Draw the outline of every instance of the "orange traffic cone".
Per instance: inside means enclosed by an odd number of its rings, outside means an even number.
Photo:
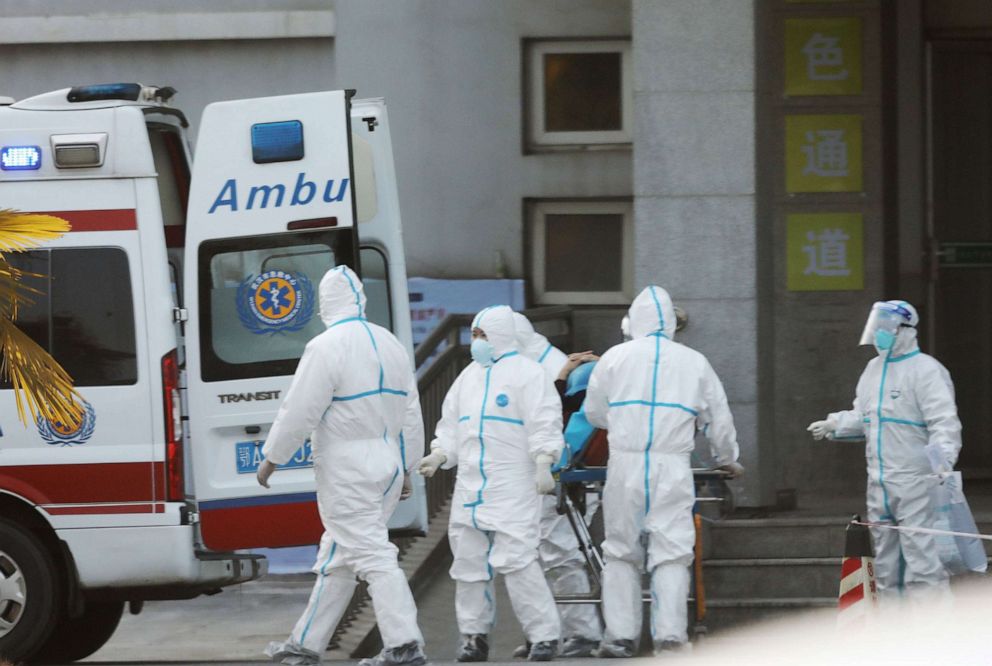
[[[839,623],[845,625],[852,621],[864,618],[869,610],[877,605],[877,592],[874,574],[874,556],[870,533],[867,527],[857,524],[861,521],[860,516],[854,516],[846,531],[845,549],[842,564],[838,606],[839,610]]]

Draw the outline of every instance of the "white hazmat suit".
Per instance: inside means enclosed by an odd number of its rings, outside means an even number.
[[[647,568],[651,575],[651,634],[656,646],[681,645],[687,641],[687,600],[695,534],[692,512],[695,499],[690,457],[697,428],[708,424],[707,432],[718,466],[733,463],[739,458],[736,434],[724,389],[705,356],[672,340],[677,324],[671,299],[664,289],[652,285],[641,292],[629,308],[630,341],[611,348],[602,357],[591,375],[584,405],[588,422],[609,431],[610,454],[603,500],[605,523],[603,594],[603,609],[606,626],[604,646],[635,643],[641,632],[641,575],[646,557],[640,536],[647,534]]]
[[[515,614],[531,644],[560,640],[560,624],[553,599],[538,562],[540,497],[535,486],[536,458],[557,460],[563,447],[561,403],[553,386],[537,363],[518,353],[515,348],[513,313],[508,306],[495,306],[479,312],[472,324],[483,331],[492,347],[494,361],[487,367],[473,361],[456,379],[445,398],[431,449],[445,455],[444,469],[458,465],[449,526],[449,539],[454,560],[449,573],[456,582],[456,614],[460,633],[467,636],[488,634],[496,621],[492,582],[495,573],[503,574]]]
[[[936,481],[925,447],[933,445],[947,472],[954,468],[961,446],[961,426],[957,413],[952,382],[948,372],[936,359],[920,351],[915,327],[918,317],[913,307],[901,300],[874,305],[875,309],[892,307],[904,313],[904,323],[900,326],[890,349],[878,349],[879,355],[869,361],[858,382],[852,409],[830,414],[826,420],[809,426],[816,436],[825,434],[832,439],[864,439],[867,464],[867,512],[869,521],[903,526],[933,528],[935,516],[929,492]],[[884,599],[905,592],[917,597],[945,593],[948,588],[948,575],[940,560],[938,547],[934,535],[877,528],[871,528],[876,551],[875,564],[877,586]]]
[[[585,560],[580,550],[577,538],[566,516],[558,513],[556,496],[543,496],[542,500],[539,551],[540,563],[554,594],[572,595],[589,593],[591,588]],[[544,336],[536,332],[526,316],[515,312],[514,317],[517,347],[524,356],[538,362],[545,371],[548,381],[554,384],[562,368],[568,360],[568,356],[549,342]],[[569,639],[582,639],[598,642],[602,634],[601,623],[597,607],[592,604],[564,604],[558,606],[562,625],[562,635],[566,641],[562,656],[570,656]]]
[[[389,542],[386,523],[398,503],[404,479],[423,452],[424,432],[418,392],[408,351],[389,331],[365,319],[365,298],[361,282],[350,268],[340,266],[325,273],[319,287],[321,317],[328,329],[309,342],[262,450],[267,461],[284,464],[311,434],[320,518],[325,528],[314,569],[317,577],[308,605],[285,645],[271,645],[273,656],[298,653],[321,655],[352,596],[358,576],[367,582],[382,640],[386,650],[424,641],[417,623],[417,610],[406,579],[397,562],[397,548]]]

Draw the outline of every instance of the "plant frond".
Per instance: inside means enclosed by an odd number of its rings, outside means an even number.
[[[23,251],[37,247],[43,242],[58,238],[71,229],[70,223],[64,219],[49,215],[33,213],[22,213],[12,209],[0,209],[0,252]]]
[[[77,426],[82,418],[81,397],[73,387],[71,377],[48,353],[18,328],[10,319],[0,317],[0,348],[3,358],[0,368],[0,375],[11,383],[15,393],[15,400],[20,420],[26,424],[25,404],[34,420],[40,414],[47,419]]]

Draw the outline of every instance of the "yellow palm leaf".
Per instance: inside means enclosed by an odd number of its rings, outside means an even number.
[[[71,226],[69,222],[55,216],[32,213],[23,213],[10,209],[0,209],[0,252],[22,251],[36,247],[42,242],[57,238],[70,230]]]
[[[15,397],[19,418],[26,424],[25,402],[33,420],[40,414],[47,419],[77,426],[82,418],[81,398],[72,385],[72,378],[50,355],[8,319],[0,318],[0,351],[3,357],[0,373],[3,379],[10,382],[15,392]]]

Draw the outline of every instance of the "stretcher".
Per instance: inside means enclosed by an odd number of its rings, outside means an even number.
[[[594,462],[606,462],[592,451],[591,457],[584,448],[573,459],[562,465],[558,473],[558,512],[566,517],[575,535],[589,575],[591,592],[584,594],[554,595],[557,604],[602,604],[602,575],[604,563],[601,547],[602,538],[594,538],[592,526],[598,518],[587,515],[587,500],[589,496],[601,497],[607,469],[604,464],[590,464]],[[702,566],[703,554],[703,519],[699,510],[701,504],[711,503],[730,504],[731,495],[726,483],[727,473],[720,470],[692,468],[696,489],[696,501],[693,512],[696,535],[690,592],[688,600],[690,624],[688,631],[691,639],[706,634],[706,597]],[[650,590],[644,590],[643,601],[650,604],[651,599]]]

